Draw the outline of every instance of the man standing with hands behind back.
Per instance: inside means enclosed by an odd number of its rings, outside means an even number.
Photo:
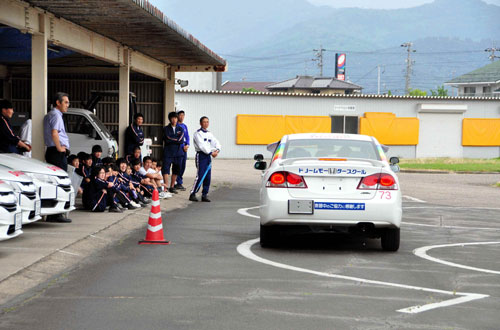
[[[63,119],[63,113],[67,112],[70,104],[68,94],[59,92],[54,95],[52,102],[53,109],[44,117],[44,140],[47,147],[45,158],[47,162],[67,171],[67,158],[70,146]],[[62,214],[48,215],[46,221],[51,222],[60,222],[67,223],[71,222],[71,219],[63,217]]]
[[[191,189],[189,200],[196,202],[198,201],[196,194],[200,188],[203,184],[202,197],[202,202],[210,202],[207,196],[209,189],[211,178],[211,164],[212,162],[211,157],[216,158],[220,152],[221,146],[219,142],[212,133],[208,131],[209,123],[208,117],[204,116],[200,118],[200,124],[201,128],[196,131],[193,138],[195,150],[196,150],[196,159],[197,175],[192,190]]]
[[[69,143],[69,139],[65,129],[63,118],[63,113],[67,112],[70,104],[68,94],[59,92],[54,95],[52,102],[53,108],[44,118],[44,140],[47,147],[45,158],[47,162],[67,171],[67,153],[70,147]]]

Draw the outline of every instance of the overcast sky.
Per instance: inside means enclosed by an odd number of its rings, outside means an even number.
[[[313,4],[322,5],[330,5],[334,7],[352,7],[371,8],[382,9],[403,8],[414,7],[423,4],[432,2],[433,0],[371,0],[307,0]],[[485,2],[500,5],[500,0],[482,0]]]

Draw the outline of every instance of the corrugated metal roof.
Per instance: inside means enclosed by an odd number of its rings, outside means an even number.
[[[38,7],[83,27],[107,37],[170,65],[203,65],[226,66],[226,61],[208,48],[166,16],[159,10],[146,0],[39,0],[24,0],[34,6]]]
[[[489,97],[455,96],[421,96],[399,95],[387,95],[365,94],[324,94],[302,93],[271,92],[245,92],[231,91],[209,90],[179,90],[175,93],[187,93],[210,94],[246,95],[267,96],[276,96],[299,97],[335,98],[345,98],[384,99],[410,99],[433,100],[463,100],[492,101],[499,102],[500,106],[500,97]]]
[[[244,87],[245,88],[253,88],[259,91],[263,92],[267,92],[266,86],[270,84],[272,84],[272,82],[250,82],[246,81],[242,82],[237,82],[227,81],[221,86],[221,90],[228,91],[242,91]]]
[[[465,74],[455,78],[445,83],[448,84],[455,84],[481,82],[491,83],[495,83],[500,82],[500,60],[497,61]]]
[[[274,84],[265,87],[270,90],[297,88],[295,89],[340,89],[359,90],[363,88],[358,85],[348,82],[339,80],[335,78],[331,77],[322,77],[302,76],[298,76],[298,77]]]

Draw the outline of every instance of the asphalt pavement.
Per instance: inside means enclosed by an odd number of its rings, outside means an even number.
[[[336,234],[302,234],[288,236],[279,248],[263,250],[258,244],[259,226],[254,207],[258,205],[258,184],[249,180],[242,185],[224,185],[211,195],[213,203],[191,203],[189,207],[162,214],[167,237],[173,243],[168,246],[140,246],[136,243],[144,237],[144,228],[130,232],[125,238],[80,263],[76,267],[39,286],[18,299],[2,306],[0,328],[5,329],[338,329],[498,329],[500,304],[500,208],[490,200],[498,193],[487,176],[442,176],[419,174],[400,174],[405,197],[401,247],[397,253],[383,252],[379,241]],[[467,195],[468,186],[474,194]]]

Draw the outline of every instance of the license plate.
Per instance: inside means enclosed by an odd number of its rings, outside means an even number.
[[[41,213],[41,201],[35,201],[35,216],[39,216]]]
[[[313,205],[313,201],[311,200],[289,200],[288,203],[288,213],[291,214],[313,214],[313,209],[314,211]]]
[[[335,210],[354,211],[364,211],[365,209],[365,203],[344,203],[324,202],[317,202],[314,204],[314,208],[318,210]]]
[[[16,214],[15,215],[15,231],[20,230],[21,230],[22,226],[22,213],[18,213]]]
[[[75,204],[75,195],[74,193],[70,193],[70,206],[74,206]]]

